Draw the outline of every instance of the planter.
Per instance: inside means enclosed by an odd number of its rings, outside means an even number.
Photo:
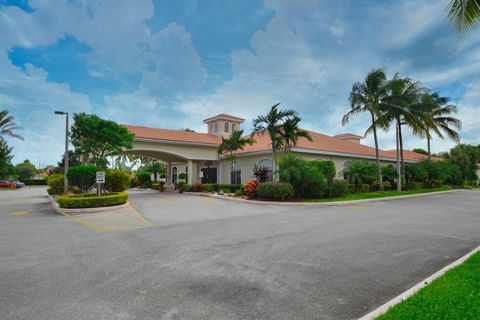
[[[177,192],[179,193],[183,193],[184,191],[184,189],[182,188],[177,188]]]
[[[159,186],[159,191],[161,192],[165,192],[165,187],[161,186],[160,188]]]

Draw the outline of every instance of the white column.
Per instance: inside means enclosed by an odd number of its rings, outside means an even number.
[[[188,160],[187,164],[188,172],[188,183],[191,184],[195,183],[197,182],[197,178],[198,174],[196,173],[194,169],[193,162],[192,160]]]
[[[168,162],[166,166],[166,184],[171,184],[171,170],[172,166],[171,162]]]

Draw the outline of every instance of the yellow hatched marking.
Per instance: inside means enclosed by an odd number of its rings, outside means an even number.
[[[129,204],[128,206],[132,211],[144,224],[148,226],[152,225],[152,223],[148,220],[136,210]]]
[[[213,202],[217,202],[219,200],[211,199],[207,199],[206,202],[211,202],[209,203]]]
[[[27,214],[31,212],[27,210],[21,210],[19,211],[14,211],[13,214],[15,216],[22,216]]]

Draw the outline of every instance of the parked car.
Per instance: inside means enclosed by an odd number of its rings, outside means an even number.
[[[6,180],[0,180],[0,188],[16,188],[16,185]]]
[[[9,182],[15,184],[16,189],[17,188],[21,188],[26,186],[25,185],[24,183],[17,180],[9,180]]]

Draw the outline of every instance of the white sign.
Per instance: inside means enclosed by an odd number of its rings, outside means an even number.
[[[104,172],[98,171],[100,172],[96,172],[96,183],[105,183],[105,172]]]

